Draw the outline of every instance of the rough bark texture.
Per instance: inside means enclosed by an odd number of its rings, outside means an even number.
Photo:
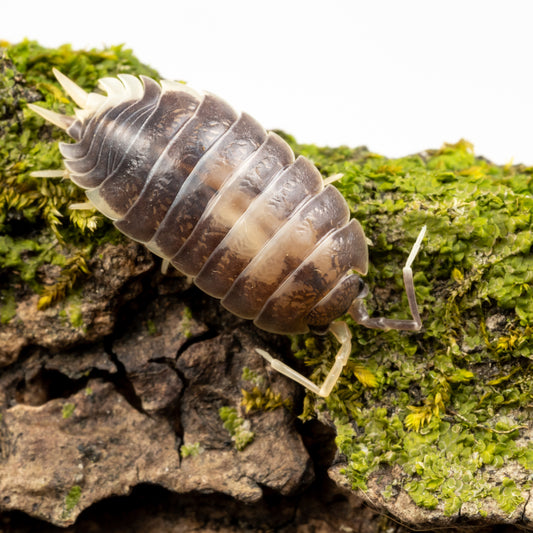
[[[25,346],[21,353],[18,345],[12,348],[18,361],[2,371],[2,451],[0,467],[0,488],[4,510],[19,510],[59,525],[70,525],[84,508],[111,496],[127,494],[138,484],[151,483],[178,493],[225,493],[243,502],[258,502],[265,490],[289,496],[307,486],[313,477],[312,463],[294,424],[294,415],[283,407],[249,416],[255,439],[241,451],[236,450],[230,434],[224,428],[218,410],[226,405],[240,411],[243,366],[263,372],[261,358],[255,355],[254,347],[262,345],[245,329],[228,328],[216,333],[197,319],[186,316],[186,305],[178,294],[161,294],[161,289],[142,292],[140,279],[131,284],[125,282],[152,264],[150,256],[139,246],[133,243],[105,249],[95,257],[115,257],[113,268],[101,268],[97,260],[91,266],[92,275],[84,315],[96,318],[83,329],[87,346],[79,347],[74,328],[63,325],[53,309],[38,312],[33,296],[18,307],[35,311],[23,315]],[[297,387],[273,374],[270,381],[283,396],[292,397]],[[201,443],[201,452],[180,459],[180,445]],[[131,297],[137,292],[138,298],[120,307],[116,295],[120,288]],[[179,289],[183,282],[173,277],[160,285],[164,290],[172,283]],[[100,305],[91,304],[93,291],[98,292]],[[194,289],[191,298],[199,297]]]
[[[132,243],[104,250],[116,260],[112,274],[93,265],[90,286],[101,288],[101,301],[113,311],[113,334],[87,333],[94,342],[65,348],[65,333],[50,311],[45,314],[52,327],[42,347],[29,327],[42,328],[36,315],[28,324],[28,341],[14,363],[3,368],[0,377],[2,412],[0,431],[0,492],[2,496],[3,530],[20,533],[37,530],[45,532],[144,531],[148,532],[209,531],[237,532],[244,531],[351,531],[374,532],[385,526],[401,532],[404,528],[365,505],[364,500],[352,493],[340,475],[337,484],[328,479],[327,471],[335,456],[332,428],[317,421],[300,424],[294,416],[301,408],[302,392],[298,386],[264,367],[263,360],[254,354],[254,347],[267,347],[254,328],[224,312],[194,288],[184,289],[184,279],[161,277],[144,248]],[[293,401],[294,411],[281,407],[271,411],[241,412],[242,388],[251,386],[241,376],[243,366],[268,376],[270,387]],[[250,421],[254,440],[239,452],[218,413],[221,406],[233,406]],[[392,511],[397,515],[402,508],[409,510],[403,517],[409,524],[418,519],[406,494]],[[182,457],[181,444],[202,443],[199,454]],[[116,294],[138,295],[125,303]],[[137,278],[139,265],[143,265],[144,279]],[[133,284],[124,273],[135,273]],[[184,310],[194,308],[193,319]],[[57,344],[52,333],[58,331]]]

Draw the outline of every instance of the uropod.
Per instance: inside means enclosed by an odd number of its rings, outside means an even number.
[[[416,302],[411,265],[422,243],[425,227],[420,232],[402,272],[412,319],[405,320],[368,316],[363,299],[368,291],[360,276],[368,273],[368,243],[359,221],[350,218],[347,202],[330,182],[338,177],[324,179],[309,159],[295,156],[287,143],[275,133],[268,132],[247,113],[238,113],[216,95],[196,91],[181,83],[126,75],[98,80],[103,93],[88,93],[54,68],[56,78],[78,107],[74,116],[67,116],[30,104],[30,109],[66,131],[75,143],[59,143],[66,170],[35,172],[40,177],[65,176],[84,189],[89,202],[70,207],[96,208],[125,235],[142,244],[180,272],[191,277],[202,291],[221,300],[221,305],[239,317],[252,320],[257,327],[276,334],[332,333],[341,344],[333,366],[320,386],[263,350],[257,350],[275,369],[321,396],[328,397],[351,353],[351,333],[346,323],[337,319],[348,311],[357,324],[370,328],[418,331],[422,325]]]

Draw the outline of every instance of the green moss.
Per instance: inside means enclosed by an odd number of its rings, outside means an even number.
[[[181,323],[181,328],[183,332],[184,338],[188,339],[192,337],[191,325],[191,321],[193,317],[192,311],[189,307],[185,306],[183,313],[183,317]]]
[[[336,388],[324,404],[308,394],[303,417],[312,416],[316,410],[328,409],[336,421],[338,447],[349,458],[346,474],[355,488],[365,489],[370,476],[383,466],[402,466],[402,485],[418,505],[432,509],[441,503],[447,514],[459,513],[463,502],[476,502],[481,516],[487,512],[487,502],[495,498],[505,512],[511,512],[524,500],[533,463],[533,445],[527,439],[533,395],[533,267],[531,249],[533,242],[533,169],[522,166],[497,166],[476,156],[469,142],[461,141],[441,149],[393,160],[359,149],[335,149],[293,144],[297,152],[312,158],[325,175],[344,173],[344,178],[336,183],[371,240],[368,307],[371,314],[407,318],[408,312],[401,271],[420,226],[428,224],[427,237],[414,264],[416,290],[424,326],[419,334],[373,331],[351,324],[354,337],[352,358]],[[309,366],[312,379],[321,383],[330,367],[335,349],[332,341],[321,341],[315,347],[298,336],[293,352]],[[499,467],[512,464],[519,474],[512,485],[496,487],[486,469]],[[353,364],[363,364],[375,377],[374,388],[356,379]]]
[[[180,453],[182,458],[190,457],[194,457],[200,455],[204,450],[199,441],[191,444],[185,444],[180,447]]]
[[[62,418],[64,419],[68,419],[73,414],[76,407],[77,406],[73,403],[66,403],[63,405],[62,412]]]
[[[261,387],[265,386],[266,380],[265,376],[254,371],[248,367],[244,366],[242,370],[242,379],[249,382],[257,387]]]
[[[244,367],[242,373],[242,379],[249,382],[254,386],[250,389],[241,388],[242,398],[242,404],[245,408],[247,413],[253,410],[271,411],[283,407],[290,410],[292,407],[292,402],[290,398],[285,398],[279,393],[275,393],[271,388],[267,386],[265,377],[253,371],[247,367]]]
[[[250,422],[238,416],[236,408],[225,406],[219,409],[219,415],[223,423],[224,428],[227,430],[235,444],[235,448],[240,451],[244,450],[255,438],[255,433],[250,430]]]
[[[111,223],[93,211],[68,210],[70,204],[84,201],[84,193],[69,180],[33,178],[31,171],[63,168],[57,141],[69,141],[68,136],[58,128],[50,125],[27,109],[26,103],[41,97],[43,107],[72,115],[73,106],[52,75],[52,68],[56,67],[88,90],[92,90],[100,77],[122,73],[146,74],[157,78],[157,73],[139,62],[130,51],[118,46],[100,50],[78,51],[66,45],[56,49],[44,48],[31,40],[13,45],[2,42],[0,48],[0,90],[2,94],[0,121],[0,245],[0,271],[2,275],[1,287],[17,287],[20,293],[28,289],[41,295],[39,307],[44,308],[64,298],[79,281],[88,275],[87,260],[97,244],[118,237]],[[42,267],[50,264],[59,266],[55,283],[44,283],[40,275]],[[9,301],[9,294],[0,288],[0,301]]]
[[[65,497],[63,515],[62,513],[62,518],[65,519],[69,517],[74,507],[78,504],[81,497],[82,491],[81,487],[75,484],[69,491]]]
[[[13,318],[16,316],[16,300],[15,295],[13,289],[6,289],[0,298],[0,324],[6,324]]]
[[[74,297],[70,296],[69,299],[69,303],[68,314],[70,323],[74,328],[78,329],[83,327],[83,315],[81,305],[82,301],[78,297]]]
[[[63,325],[68,325],[76,329],[84,329],[84,324],[82,308],[83,298],[82,300],[81,290],[77,289],[70,294],[58,304],[58,311],[57,315]]]
[[[288,398],[283,398],[280,393],[274,393],[269,387],[265,388],[261,388],[256,386],[250,390],[242,389],[242,404],[248,412],[252,410],[256,410],[271,411],[283,407],[290,409],[292,408],[292,401]]]
[[[158,335],[157,325],[156,324],[153,320],[149,319],[147,319],[145,325],[149,335],[153,337]]]
[[[504,478],[500,487],[493,488],[491,492],[492,497],[496,500],[504,512],[512,513],[518,506],[525,501],[525,500],[515,482],[508,478]]]
[[[66,257],[62,263],[62,268],[60,273],[56,280],[53,284],[43,286],[38,303],[38,309],[44,309],[57,302],[64,299],[72,290],[79,278],[83,277],[90,274],[86,261],[89,258],[90,248],[82,251],[78,251],[67,259]]]

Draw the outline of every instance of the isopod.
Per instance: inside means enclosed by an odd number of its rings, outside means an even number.
[[[348,205],[335,187],[324,181],[316,167],[305,157],[296,157],[282,137],[267,131],[247,113],[239,113],[214,94],[195,91],[183,83],[126,75],[98,80],[104,94],[88,93],[54,68],[56,78],[78,107],[72,117],[29,104],[32,110],[66,131],[75,142],[59,144],[66,170],[33,173],[40,177],[65,176],[84,189],[90,205],[112,220],[121,233],[140,243],[184,274],[192,277],[200,289],[221,301],[222,306],[242,318],[253,320],[256,326],[272,333],[285,334],[331,332],[341,344],[332,368],[320,386],[262,350],[257,350],[274,368],[321,396],[328,397],[351,353],[351,334],[346,322],[335,320],[348,311],[358,324],[375,329],[419,330],[422,326],[415,295],[411,265],[421,245],[426,227],[421,230],[402,272],[412,319],[404,320],[368,316],[363,299],[368,291],[359,275],[366,275],[368,267],[368,242],[359,221],[350,218]]]

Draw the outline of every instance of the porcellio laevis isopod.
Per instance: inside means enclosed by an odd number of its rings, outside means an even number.
[[[67,132],[76,142],[59,144],[66,170],[35,172],[40,177],[64,176],[85,190],[90,205],[112,220],[121,232],[144,245],[182,273],[192,277],[199,288],[220,300],[222,305],[237,316],[252,320],[260,329],[279,334],[331,332],[341,344],[332,368],[320,387],[263,350],[257,350],[274,368],[321,396],[329,396],[351,353],[351,333],[345,321],[334,321],[348,311],[358,324],[375,329],[419,330],[422,325],[416,302],[411,266],[422,241],[426,227],[421,230],[402,272],[412,318],[407,320],[368,316],[363,300],[368,291],[358,274],[366,275],[368,267],[367,241],[359,221],[351,219],[346,201],[306,157],[296,158],[287,143],[273,132],[268,132],[246,113],[239,113],[214,94],[197,92],[182,83],[125,75],[98,81],[105,94],[88,93],[55,69],[55,77],[79,108],[72,117],[29,104],[32,110]]]

